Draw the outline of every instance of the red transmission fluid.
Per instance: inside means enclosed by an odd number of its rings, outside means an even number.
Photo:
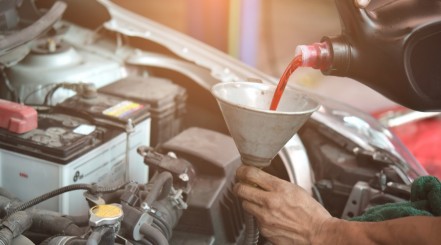
[[[271,103],[270,110],[277,110],[278,105],[285,89],[287,83],[290,76],[296,69],[302,65],[302,55],[296,55],[289,65],[288,66],[282,75],[280,79],[277,87],[273,96]]]
[[[0,100],[0,128],[4,128],[12,132],[17,133],[24,133],[37,128],[38,122],[38,115],[35,109],[31,107],[24,105],[5,100]]]
[[[270,110],[277,110],[278,105],[282,96],[286,86],[289,78],[296,69],[300,67],[311,67],[315,69],[327,69],[331,65],[330,60],[331,54],[327,43],[314,43],[310,45],[300,45],[296,47],[296,54],[294,58],[287,67],[280,79],[278,85],[276,89],[271,103]]]

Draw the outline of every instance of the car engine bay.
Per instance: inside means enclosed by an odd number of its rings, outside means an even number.
[[[209,92],[211,86],[219,82],[247,80],[273,83],[277,80],[197,41],[128,11],[108,0],[88,1],[84,11],[92,5],[90,16],[103,10],[111,18],[95,27],[82,26],[85,18],[71,13],[84,3],[22,0],[10,9],[11,15],[22,21],[9,28],[5,21],[0,39],[2,71],[0,79],[0,109],[20,105],[17,111],[35,119],[21,118],[39,122],[34,129],[18,133],[7,127],[0,128],[0,244],[241,244],[244,238],[244,217],[240,201],[232,192],[235,170],[241,163],[240,156],[224,122],[216,101]],[[316,199],[335,217],[349,219],[376,205],[409,199],[411,181],[426,172],[394,135],[369,116],[346,105],[317,96],[322,106],[282,150],[265,171],[302,187]],[[69,18],[73,16],[78,19],[79,25]],[[38,29],[42,32],[38,35],[32,32]]]

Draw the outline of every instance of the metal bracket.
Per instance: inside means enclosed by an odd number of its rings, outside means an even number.
[[[348,199],[342,214],[342,219],[349,219],[353,217],[361,214],[366,207],[367,207],[372,196],[379,193],[379,191],[374,189],[370,187],[368,183],[359,181],[354,186]]]

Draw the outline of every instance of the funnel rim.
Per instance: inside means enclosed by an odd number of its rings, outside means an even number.
[[[318,110],[322,105],[316,100],[310,97],[308,94],[301,91],[295,90],[291,88],[286,88],[285,91],[289,90],[290,91],[295,93],[299,95],[305,96],[307,99],[315,104],[312,108],[308,110],[296,111],[282,111],[266,109],[260,109],[240,104],[236,104],[235,106],[247,109],[252,111],[269,113],[273,114],[286,115],[296,115],[312,113]],[[215,90],[219,87],[223,86],[227,86],[229,84],[244,84],[249,85],[256,84],[260,86],[264,86],[270,89],[275,91],[276,87],[275,85],[269,84],[252,82],[242,81],[236,82],[221,82],[216,84],[211,87],[211,92],[216,98],[218,100],[222,101],[223,103],[230,104],[230,102],[223,98],[219,96]]]

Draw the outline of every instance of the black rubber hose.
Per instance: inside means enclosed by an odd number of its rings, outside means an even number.
[[[141,244],[146,245],[153,245],[153,243],[152,243],[146,239],[142,239],[140,242]]]
[[[146,224],[143,224],[140,229],[140,233],[144,235],[145,239],[146,239],[154,245],[167,245],[169,244],[167,238],[158,230],[150,225]]]
[[[80,215],[76,216],[66,215],[61,216],[63,217],[70,220],[76,225],[81,227],[82,226],[88,226],[89,222],[89,216],[87,215]],[[110,202],[105,202],[108,203]]]
[[[150,207],[156,201],[162,200],[163,198],[167,197],[170,192],[172,185],[173,181],[173,177],[171,173],[169,172],[161,172],[161,173],[155,176],[147,185],[150,190],[149,189],[149,193],[147,196],[144,200]]]
[[[163,233],[166,238],[170,238],[171,236],[171,232],[168,225],[160,218],[156,216],[157,217],[154,217],[153,223],[152,225],[157,229]]]
[[[80,223],[80,221],[84,223],[84,226],[88,225],[89,219],[87,215],[81,216],[70,216],[71,219],[63,216],[57,212],[46,210],[33,209],[28,212],[31,217],[33,222],[31,228],[30,228],[33,232],[49,234],[61,234],[75,236],[80,235],[84,233],[83,229],[79,227],[79,226],[76,222]],[[23,204],[18,199],[12,200],[0,195],[0,216],[6,213],[8,209],[13,209]]]
[[[86,245],[97,245],[101,242],[104,244],[109,245],[114,244],[114,232],[112,227],[108,227],[102,226],[104,227],[99,227],[95,228],[88,238],[87,241]]]
[[[122,200],[120,199],[122,195],[123,194],[125,193],[125,190],[116,190],[118,191],[108,193],[104,193],[101,197],[106,203],[118,203]]]
[[[52,235],[59,234],[57,235],[79,236],[83,234],[84,230],[77,225],[71,220],[65,217],[58,215],[54,213],[42,210],[31,210],[32,215],[33,223],[30,230],[34,232],[48,234]]]
[[[88,240],[78,237],[59,236],[55,236],[47,239],[40,243],[40,245],[58,244],[69,245],[86,245],[87,241]]]
[[[28,212],[22,211],[18,212],[17,212],[10,216],[6,219],[1,224],[3,228],[0,231],[0,245],[10,245],[12,241],[12,239],[20,235],[25,231],[31,227],[32,223],[32,218],[31,216]]]
[[[86,190],[94,194],[97,193],[103,193],[112,192],[122,188],[129,183],[126,183],[122,185],[117,187],[99,187],[94,184],[75,184],[63,187],[42,195],[29,201],[22,203],[21,205],[14,209],[8,212],[8,216],[18,211],[22,211],[49,199],[55,196],[57,196],[66,192],[68,192],[76,190]]]

